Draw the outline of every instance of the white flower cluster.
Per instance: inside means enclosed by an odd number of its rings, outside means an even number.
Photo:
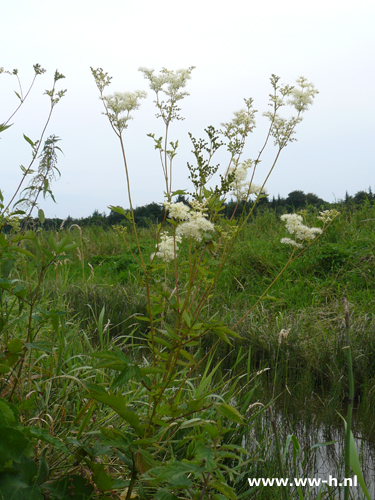
[[[181,223],[177,225],[175,238],[164,232],[161,236],[161,240],[158,246],[158,251],[151,255],[151,259],[158,257],[167,262],[174,259],[175,252],[177,253],[178,248],[177,244],[181,242],[183,237],[195,240],[199,242],[202,240],[204,233],[214,230],[214,225],[207,218],[205,213],[207,210],[206,205],[195,200],[191,202],[191,208],[181,202],[175,203],[165,202],[164,205],[168,212],[168,219],[175,219]]]
[[[305,77],[301,77],[297,80],[297,84],[301,87],[299,88],[293,87],[291,91],[292,98],[288,102],[300,113],[306,111],[311,103],[312,104],[315,97],[319,92],[316,89],[313,84],[307,81]]]
[[[168,262],[174,259],[175,251],[176,246],[176,253],[178,248],[176,244],[181,242],[181,238],[177,236],[175,238],[171,236],[164,232],[161,235],[160,241],[158,247],[158,251],[152,254],[151,255],[151,261],[155,257],[161,258],[164,262]]]
[[[304,225],[302,216],[297,214],[285,214],[281,216],[281,220],[285,221],[287,230],[290,234],[294,234],[295,238],[294,240],[289,238],[282,238],[280,243],[288,244],[299,248],[303,245],[295,240],[305,241],[314,239],[317,234],[322,234],[322,229],[318,228],[311,228]]]
[[[230,186],[232,195],[235,196],[238,201],[246,201],[252,193],[258,195],[261,189],[261,186],[256,185],[247,181],[247,173],[248,169],[252,166],[252,160],[245,160],[242,164],[238,165],[234,165],[229,169],[228,174],[234,174],[235,177],[233,181]]]
[[[168,202],[164,202],[163,204],[166,209],[168,210],[169,214],[168,218],[173,218],[179,220],[188,220],[190,216],[189,217],[190,207],[185,204],[181,202],[175,203]]]
[[[133,92],[115,92],[114,94],[102,97],[106,107],[107,112],[105,113],[108,117],[113,127],[121,134],[123,130],[128,127],[128,123],[132,118],[130,114],[133,110],[137,110],[140,106],[140,99],[144,98],[148,95],[143,91],[137,91]],[[121,114],[125,113],[125,115]]]
[[[339,212],[337,210],[333,209],[331,210],[327,210],[320,212],[319,211],[320,215],[319,217],[316,217],[320,220],[325,224],[332,221],[333,220],[339,215]]]
[[[191,208],[190,208],[182,202],[171,204],[172,203],[164,204],[169,211],[168,218],[173,218],[178,219],[183,222],[177,226],[176,233],[177,236],[195,240],[199,242],[201,241],[205,232],[212,231],[214,230],[214,226],[207,218],[205,213],[207,210],[206,203],[201,203],[194,199],[191,203]]]

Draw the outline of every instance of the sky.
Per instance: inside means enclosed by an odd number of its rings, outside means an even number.
[[[181,113],[186,120],[171,123],[170,140],[179,140],[178,154],[175,160],[173,189],[190,189],[186,164],[193,161],[188,131],[199,139],[208,125],[218,128],[244,106],[243,98],[253,97],[257,114],[257,127],[245,147],[243,158],[255,158],[264,141],[268,122],[262,115],[267,109],[271,73],[280,76],[280,83],[293,84],[298,77],[305,76],[320,91],[297,130],[297,140],[284,149],[267,185],[268,195],[285,197],[296,189],[314,193],[327,201],[339,200],[360,190],[375,189],[375,164],[373,151],[375,124],[375,2],[371,0],[317,0],[313,1],[281,0],[246,1],[194,0],[187,2],[172,0],[108,0],[104,3],[96,0],[32,0],[2,1],[0,23],[1,38],[0,66],[7,70],[18,69],[22,87],[26,90],[33,76],[32,65],[39,62],[48,72],[39,76],[27,100],[11,121],[12,126],[0,135],[0,186],[6,201],[10,200],[21,179],[20,165],[28,166],[31,156],[30,147],[23,138],[24,133],[33,140],[38,139],[45,123],[49,108],[48,96],[42,94],[52,86],[54,70],[58,69],[66,78],[58,82],[57,89],[67,89],[67,93],[56,107],[46,133],[61,137],[58,165],[62,177],[52,185],[56,204],[49,200],[40,203],[47,217],[87,217],[95,210],[108,213],[108,205],[129,206],[124,168],[119,143],[105,116],[90,69],[101,67],[114,78],[108,92],[146,90],[148,94],[124,135],[130,174],[132,197],[134,206],[163,201],[163,177],[158,155],[148,134],[163,135],[162,122],[155,117],[154,97],[138,67],[178,69],[196,66],[186,88],[190,95],[181,102]],[[14,91],[19,92],[15,78],[3,72],[0,76],[0,123],[5,122],[18,105]],[[275,150],[271,143],[257,171],[255,182],[261,184],[269,169]],[[221,163],[223,173],[228,163],[228,153],[221,149],[214,163]]]

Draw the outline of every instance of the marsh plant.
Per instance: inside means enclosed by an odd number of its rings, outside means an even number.
[[[265,408],[254,401],[255,380],[264,370],[250,376],[251,353],[239,348],[230,371],[224,376],[215,357],[220,342],[232,348],[239,339],[238,328],[264,298],[286,269],[324,233],[338,214],[335,210],[321,212],[315,227],[309,227],[305,211],[281,216],[286,230],[279,244],[289,246],[290,252],[269,284],[239,316],[226,324],[210,306],[219,289],[220,281],[258,202],[266,195],[266,184],[284,147],[295,140],[296,128],[318,92],[305,78],[299,78],[294,86],[280,84],[280,78],[272,74],[269,108],[263,116],[270,123],[258,156],[245,158],[245,146],[256,125],[253,99],[244,99],[245,106],[219,128],[207,125],[204,139],[190,136],[194,161],[187,164],[191,186],[174,186],[174,162],[180,142],[170,140],[173,122],[182,119],[180,104],[188,95],[186,88],[194,68],[175,71],[140,68],[155,97],[156,115],[165,124],[163,136],[147,133],[160,159],[164,182],[163,221],[147,232],[154,235],[154,243],[145,245],[135,220],[131,186],[132,166],[128,164],[124,136],[146,91],[106,93],[112,78],[100,68],[92,70],[106,116],[119,141],[123,159],[129,208],[109,207],[127,219],[115,228],[132,258],[132,275],[138,283],[128,292],[137,297],[136,325],[129,319],[117,338],[111,338],[105,307],[91,307],[97,337],[96,341],[69,309],[68,300],[61,291],[68,278],[69,258],[78,252],[83,296],[89,302],[88,286],[95,273],[85,273],[84,239],[79,225],[47,234],[39,229],[45,220],[40,197],[53,196],[51,184],[59,172],[57,168],[58,136],[44,138],[52,112],[66,92],[55,87],[64,76],[55,71],[52,89],[45,92],[51,103],[39,139],[23,137],[32,149],[28,166],[21,166],[21,180],[8,201],[0,192],[0,374],[0,498],[26,499],[153,498],[158,500],[248,498],[247,478],[255,463],[267,456],[252,456],[257,446],[243,446]],[[17,69],[10,72],[0,69],[0,73],[16,78],[19,88],[16,94],[19,103],[11,117],[0,125],[0,133],[4,138],[18,109],[23,106],[33,84],[23,93]],[[261,182],[255,183],[263,153],[273,140],[275,156]],[[214,163],[215,153],[225,147],[228,160],[224,166]],[[236,199],[230,216],[223,216],[227,199]],[[79,246],[71,241],[73,229],[79,232]],[[38,209],[39,227],[34,226],[31,214]],[[34,82],[45,70],[35,64]],[[43,286],[47,275],[52,276],[53,287]],[[238,377],[244,364],[247,370]]]
[[[267,290],[236,324],[225,324],[217,319],[217,313],[207,315],[207,305],[239,235],[251,216],[257,203],[265,194],[266,184],[283,149],[295,139],[296,128],[317,94],[315,87],[304,78],[299,78],[295,86],[281,85],[279,77],[271,75],[270,109],[263,116],[269,120],[268,132],[259,153],[254,159],[244,158],[245,144],[256,126],[253,99],[244,99],[245,106],[218,130],[211,125],[205,129],[206,139],[196,139],[190,134],[195,164],[188,163],[191,192],[185,187],[173,188],[173,162],[178,150],[178,141],[169,140],[172,122],[183,119],[179,103],[189,94],[185,89],[194,68],[172,71],[163,68],[158,75],[154,70],[140,68],[155,96],[156,114],[164,122],[165,132],[160,138],[149,132],[159,156],[165,183],[164,198],[161,202],[165,208],[164,220],[157,226],[154,252],[145,255],[140,245],[134,215],[130,181],[132,169],[127,160],[124,135],[135,112],[146,95],[144,91],[104,94],[112,78],[100,68],[91,69],[104,106],[104,113],[119,141],[124,163],[129,209],[111,206],[112,210],[126,216],[137,245],[137,252],[133,254],[139,264],[139,284],[144,290],[147,302],[147,315],[138,318],[147,324],[147,349],[140,360],[119,350],[113,349],[94,354],[99,366],[114,370],[109,387],[87,385],[89,397],[110,406],[125,422],[121,427],[100,429],[104,440],[116,450],[127,467],[128,484],[126,498],[133,496],[173,499],[236,498],[236,483],[243,477],[248,457],[239,437],[246,421],[246,409],[252,400],[231,392],[231,398],[224,398],[206,382],[214,372],[209,361],[219,342],[233,343],[238,336],[236,328],[262,299]],[[291,254],[284,267],[273,281],[318,238],[338,214],[333,211],[321,213],[321,227],[310,228],[304,224],[302,213],[282,216],[289,236],[279,242],[291,246]],[[272,139],[276,148],[274,159],[261,183],[254,184],[264,150]],[[224,168],[212,163],[216,150],[226,147],[228,159]],[[224,202],[233,197],[237,202],[231,218],[223,218]],[[208,349],[201,350],[206,336],[217,337]],[[128,236],[124,227],[118,229],[126,244]],[[281,112],[288,107],[292,112],[290,117],[284,117]],[[236,400],[242,400],[241,408],[237,408]]]

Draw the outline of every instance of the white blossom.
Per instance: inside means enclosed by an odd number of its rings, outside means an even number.
[[[283,238],[279,241],[283,244],[288,244],[297,248],[301,248],[304,246],[296,241],[289,238]]]
[[[317,234],[322,234],[322,229],[318,228],[311,228],[303,224],[303,219],[301,215],[295,214],[285,214],[281,216],[281,220],[285,221],[287,231],[295,236],[295,240],[288,238],[282,238],[281,243],[292,245],[296,247],[300,247],[303,246],[296,241],[297,240],[304,241],[309,240],[313,240]]]
[[[190,216],[188,220],[182,223],[177,227],[176,234],[184,237],[193,239],[197,241],[201,241],[203,237],[203,232],[214,231],[214,226],[206,217],[202,212],[190,212]]]
[[[181,242],[181,238],[179,236],[173,237],[164,232],[161,235],[159,244],[157,247],[157,252],[151,254],[151,261],[155,257],[161,258],[165,262],[169,262],[174,259],[175,253],[178,249],[177,244]]]
[[[174,203],[168,202],[164,202],[163,204],[164,206],[169,212],[168,218],[170,219],[172,218],[182,220],[188,220],[190,216],[189,215],[190,207],[185,204],[182,202]]]
[[[228,172],[230,174],[234,174],[234,179],[230,186],[232,196],[235,196],[238,201],[242,200],[246,201],[252,193],[258,195],[261,191],[262,187],[251,182],[247,180],[247,173],[249,168],[251,168],[253,163],[252,160],[248,159],[241,164],[240,165],[236,164],[231,167]]]

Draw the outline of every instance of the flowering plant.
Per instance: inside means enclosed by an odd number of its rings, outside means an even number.
[[[144,483],[159,488],[156,498],[176,499],[182,491],[184,498],[203,498],[210,492],[213,498],[236,498],[228,479],[225,463],[229,456],[239,464],[246,453],[240,446],[234,451],[224,440],[230,427],[244,424],[244,417],[232,404],[224,403],[208,392],[195,378],[220,340],[230,344],[236,335],[235,325],[226,325],[216,319],[214,315],[207,317],[206,306],[221,272],[241,230],[251,216],[257,202],[265,193],[265,186],[282,150],[294,139],[295,129],[317,93],[313,85],[302,78],[298,79],[296,87],[279,85],[279,77],[271,75],[270,110],[263,114],[270,122],[265,141],[256,159],[242,159],[246,140],[255,127],[255,112],[252,99],[245,99],[245,107],[235,113],[231,121],[222,124],[220,131],[209,125],[205,131],[209,140],[191,138],[196,165],[188,163],[189,177],[194,190],[172,190],[173,160],[177,153],[178,141],[168,141],[172,121],[182,119],[177,103],[189,94],[184,90],[194,68],[172,71],[163,68],[158,76],[151,69],[140,68],[155,95],[157,115],[165,124],[165,137],[156,138],[154,134],[148,134],[159,153],[165,184],[165,217],[156,230],[155,252],[145,256],[140,244],[134,216],[128,166],[122,134],[145,92],[103,94],[112,78],[100,68],[91,69],[110,124],[119,139],[123,156],[130,210],[112,206],[112,210],[126,216],[131,224],[138,250],[137,258],[142,274],[141,282],[147,298],[147,316],[138,318],[148,324],[146,340],[149,351],[142,364],[114,350],[95,354],[101,365],[120,372],[108,390],[92,385],[87,386],[90,397],[111,406],[127,424],[125,430],[103,430],[107,443],[121,451],[130,479],[126,498],[130,499],[134,490]],[[306,241],[311,242],[324,230],[305,226],[299,214],[281,216],[294,239],[285,238],[281,241],[295,247],[287,265],[295,258],[294,251]],[[261,185],[254,184],[254,177],[270,137],[274,138],[277,153]],[[215,153],[225,142],[229,156],[228,165],[221,171],[211,162]],[[221,215],[229,196],[234,196],[238,202],[229,221]],[[199,347],[203,337],[214,334],[217,339],[203,356]],[[291,118],[281,117],[280,109],[288,104],[295,111]],[[216,412],[217,425],[213,426],[207,415],[207,409]],[[183,455],[179,442],[189,444]],[[135,400],[139,403],[137,412],[133,407]],[[174,196],[184,197],[173,203]],[[323,214],[325,225],[330,218]],[[127,385],[131,378],[135,383]],[[255,198],[251,205],[250,196]]]

